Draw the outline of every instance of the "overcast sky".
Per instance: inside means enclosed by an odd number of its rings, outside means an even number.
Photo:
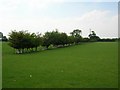
[[[118,37],[118,0],[72,0],[0,0],[0,32],[3,32],[4,35],[8,35],[9,32],[11,32],[11,30],[16,30],[18,31],[23,30],[27,30],[30,32],[39,32],[43,34],[47,31],[51,31],[57,28],[60,32],[65,32],[68,34],[75,29],[79,29],[83,31],[82,32],[83,37],[87,37],[90,32],[90,29],[94,30],[98,36],[103,37]]]

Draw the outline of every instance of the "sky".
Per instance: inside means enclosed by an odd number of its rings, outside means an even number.
[[[102,38],[109,38],[118,37],[118,0],[72,0],[0,0],[0,32],[3,32],[4,35],[8,36],[8,35],[11,31],[12,30],[20,31],[21,30],[27,30],[30,32],[35,32],[35,33],[39,32],[43,34],[48,31],[52,31],[56,29],[57,29],[61,32],[66,32],[69,36],[69,33],[73,31],[74,29],[78,29],[82,30],[82,35],[83,37],[87,37],[89,35],[90,31],[90,29],[96,32],[96,34]]]

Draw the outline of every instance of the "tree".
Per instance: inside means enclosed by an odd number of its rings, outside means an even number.
[[[1,33],[0,31],[0,41],[2,41],[3,35],[2,31]]]
[[[3,36],[2,39],[2,41],[8,41],[7,37],[5,36]]]
[[[59,34],[58,30],[54,31],[52,31],[51,34],[51,45],[52,43],[55,47],[56,46],[60,44],[60,32]]]
[[[82,40],[81,31],[82,33],[82,31],[78,29],[74,29],[76,30],[72,30],[74,31],[69,34],[72,34],[70,35],[74,37],[74,42],[77,44],[81,42]]]
[[[89,38],[84,38],[83,37],[82,42],[89,42]]]
[[[41,45],[46,46],[46,49],[49,49],[47,48],[51,45],[49,44],[52,44],[51,37],[51,32],[46,32],[44,36],[43,37],[43,44]]]
[[[75,41],[75,40],[74,36],[68,36],[68,44],[70,45],[74,43]]]
[[[74,31],[70,33],[72,36],[77,37],[81,36],[81,33],[82,31],[78,29],[74,29],[76,30],[72,30]]]
[[[39,33],[37,36],[35,33],[33,33],[31,34],[26,31],[22,31],[16,32],[18,31],[12,31],[9,35],[9,43],[10,41],[9,45],[14,48],[19,52],[17,53],[24,53],[24,50],[27,49],[27,53],[29,49],[32,49],[33,52],[33,48],[36,48],[36,52],[37,51],[37,47],[41,45],[42,44],[41,41],[42,41]]]
[[[6,36],[5,35],[4,37],[2,32],[0,32],[0,41],[8,41],[8,40]]]
[[[19,49],[20,48],[18,38],[18,33],[16,31],[12,31],[9,35],[9,43],[10,41],[9,45],[14,48],[17,49]],[[19,50],[19,52],[20,52],[20,51]]]
[[[89,34],[90,41],[94,41],[92,42],[97,41],[100,39],[96,34],[94,31],[90,31],[92,32]]]
[[[65,46],[63,45],[68,44],[68,37],[66,33],[62,33],[58,32],[58,30],[50,32],[46,32],[44,36],[43,37],[43,46],[46,46],[47,50],[48,48],[51,44],[57,47],[60,46]]]
[[[36,49],[36,52],[38,47],[38,46],[42,45],[42,39],[41,34],[37,34],[39,35],[35,35],[35,37],[34,44],[36,45],[34,45]]]
[[[60,45],[64,45],[63,46],[68,43],[68,37],[66,33],[60,33],[60,41],[59,39]]]

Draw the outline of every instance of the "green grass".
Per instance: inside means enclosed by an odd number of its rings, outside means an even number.
[[[3,88],[54,88],[117,88],[118,86],[118,49],[117,45],[118,46],[117,42],[101,42],[97,43],[88,43],[69,47],[43,51],[35,53],[18,55],[19,54],[13,54],[14,50],[7,45],[7,43],[3,43]],[[32,77],[29,76],[32,75]]]

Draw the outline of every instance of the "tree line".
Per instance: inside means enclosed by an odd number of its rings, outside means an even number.
[[[49,46],[52,45],[57,48],[59,47],[63,47],[73,45],[78,44],[82,42],[92,42],[99,41],[101,40],[99,36],[98,37],[94,31],[93,31],[89,34],[87,38],[83,38],[81,34],[82,32],[81,30],[77,29],[73,30],[70,34],[69,36],[65,33],[64,32],[60,32],[56,29],[55,31],[47,32],[43,35],[39,34],[41,33],[34,34],[36,33],[30,33],[27,31],[18,31],[20,32],[15,31],[15,30],[10,33],[9,34],[9,45],[16,50],[16,53],[24,53],[29,52],[38,51],[38,47],[41,46],[45,48],[43,49],[49,49]]]
[[[5,37],[1,31],[0,33],[0,41],[6,41],[7,43],[8,40],[6,36]]]

